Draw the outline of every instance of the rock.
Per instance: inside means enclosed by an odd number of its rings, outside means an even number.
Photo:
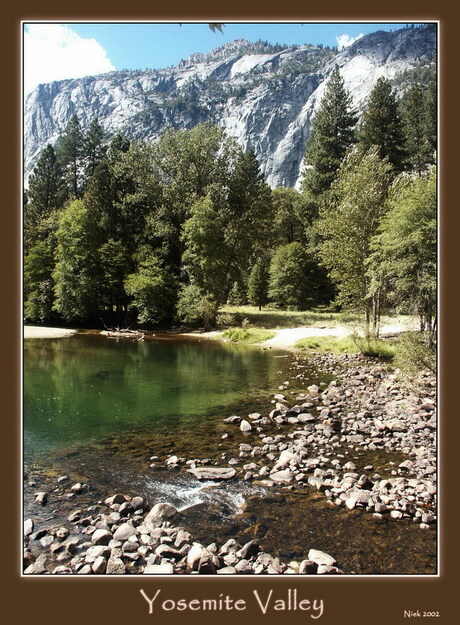
[[[251,425],[247,420],[243,419],[240,424],[240,430],[243,432],[248,432],[252,430],[252,426]]]
[[[320,575],[331,575],[342,574],[342,571],[336,567],[331,565],[324,564],[320,564],[319,566],[318,564],[317,574]]]
[[[93,532],[91,539],[94,545],[107,545],[112,538],[113,537],[111,532],[107,530],[103,529],[98,529]]]
[[[110,557],[107,562],[106,575],[118,575],[125,574],[126,570],[125,564],[121,558],[117,557]]]
[[[53,569],[52,574],[70,574],[72,573],[72,569],[66,566],[60,565]]]
[[[238,423],[241,421],[241,417],[237,416],[232,416],[228,417],[223,420],[225,423],[229,423],[233,424]]]
[[[253,569],[251,564],[248,560],[244,559],[241,559],[235,566],[235,570],[237,574],[244,575],[252,574],[253,573]]]
[[[247,543],[238,551],[236,553],[237,556],[243,559],[248,559],[260,552],[260,548],[259,544],[256,540],[252,540]]]
[[[177,509],[173,506],[167,503],[158,503],[153,507],[147,515],[144,520],[144,524],[149,530],[157,528],[161,526],[163,522],[172,520],[178,513]]]
[[[145,567],[143,574],[159,575],[168,574],[174,574],[174,568],[172,564],[168,563],[161,564],[150,564]]]
[[[181,529],[182,530],[179,530],[176,536],[174,543],[175,549],[179,549],[183,548],[186,544],[190,543],[192,539],[192,537],[190,533],[186,531]]]
[[[206,556],[199,559],[197,569],[199,574],[216,574],[216,567],[214,561],[214,557],[210,554]]]
[[[299,574],[316,574],[318,568],[318,564],[312,560],[304,560],[300,563],[299,570]]]
[[[177,560],[175,561],[181,560],[183,556],[182,552],[174,548],[167,544],[161,544],[155,549],[155,553],[162,558],[171,559]]]
[[[128,540],[131,536],[135,536],[137,534],[137,530],[129,523],[124,523],[118,527],[113,534],[113,539],[123,541]]]
[[[35,499],[36,503],[38,503],[45,506],[48,500],[48,493],[44,492],[39,492],[38,494],[37,492]]]
[[[222,568],[217,570],[217,574],[220,575],[232,575],[236,574],[236,570],[235,567],[231,566],[226,566]]]
[[[222,468],[214,467],[198,467],[194,469],[188,469],[188,472],[193,474],[197,479],[202,480],[226,480],[230,479],[234,477],[236,473],[235,469],[227,467]]]
[[[82,492],[83,488],[82,484],[78,482],[71,486],[70,490],[74,493],[76,494],[80,494]]]
[[[125,495],[121,494],[116,494],[112,496],[107,498],[104,502],[107,506],[111,506],[115,504],[121,504],[128,500],[128,499]]]
[[[278,483],[287,483],[285,484],[292,482],[294,478],[293,473],[289,470],[282,470],[274,473],[270,475],[270,479]]]
[[[25,537],[30,535],[33,533],[34,525],[34,521],[31,519],[26,519],[24,522],[24,527],[23,532]]]
[[[187,555],[187,563],[188,567],[192,570],[197,570],[200,559],[205,558],[208,556],[212,555],[204,546],[199,543],[193,542],[192,546]]]
[[[314,549],[310,549],[308,555],[308,559],[314,562],[319,565],[333,566],[336,562],[335,558],[321,551]]]
[[[99,556],[94,562],[91,566],[91,568],[94,574],[105,574],[107,565],[107,561],[103,556]]]
[[[242,546],[234,539],[229,539],[224,543],[219,551],[219,554],[224,555],[229,553],[236,552],[242,548]]]

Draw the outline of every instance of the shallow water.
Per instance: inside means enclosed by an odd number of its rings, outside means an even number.
[[[320,549],[336,557],[339,567],[346,573],[373,575],[392,574],[432,574],[436,572],[436,535],[434,529],[421,530],[416,523],[386,519],[378,521],[369,514],[332,507],[319,492],[268,489],[262,485],[237,479],[224,483],[200,482],[182,468],[180,472],[150,469],[151,457],[157,455],[160,466],[171,453],[188,458],[209,458],[225,467],[232,456],[238,458],[238,444],[247,440],[237,426],[224,423],[224,417],[234,413],[244,417],[255,410],[268,415],[271,392],[277,392],[279,383],[289,378],[290,359],[280,358],[280,353],[253,348],[168,338],[138,343],[116,342],[92,335],[55,340],[26,341],[25,354],[24,424],[26,469],[24,512],[35,519],[36,528],[63,523],[71,510],[96,505],[113,492],[144,496],[151,505],[164,500],[176,506],[181,514],[179,521],[199,541],[205,544],[236,538],[242,543],[256,538],[264,550],[287,561],[305,559],[310,548]],[[385,478],[401,457],[383,452],[359,452],[349,448],[335,450],[354,461],[360,473],[368,463]],[[89,491],[71,500],[66,497],[69,486],[77,480],[90,485]],[[39,490],[50,492],[49,504],[43,508],[33,503],[33,494]],[[323,379],[313,369],[302,386]],[[70,477],[54,494],[58,477],[64,474]],[[240,466],[253,459],[239,459]],[[270,428],[285,434],[286,428]],[[287,393],[299,391],[292,386]]]
[[[189,428],[201,420],[266,390],[275,384],[280,362],[271,351],[207,341],[161,338],[140,342],[111,340],[97,335],[82,335],[52,340],[26,340],[24,352],[24,446],[26,458],[32,458],[50,451],[75,445],[110,435],[124,433],[139,427]]]

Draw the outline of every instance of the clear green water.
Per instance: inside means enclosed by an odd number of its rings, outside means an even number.
[[[24,356],[24,443],[25,457],[30,458],[63,448],[77,446],[83,443],[145,427],[171,427],[175,430],[179,424],[188,427],[205,418],[263,390],[273,390],[273,385],[278,384],[277,372],[280,368],[280,360],[270,351],[206,341],[164,338],[136,342],[111,340],[97,335],[81,335],[52,340],[33,339],[25,341]]]

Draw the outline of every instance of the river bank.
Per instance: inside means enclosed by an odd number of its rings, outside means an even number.
[[[423,543],[435,542],[436,514],[436,381],[428,372],[420,377],[418,390],[407,388],[397,372],[360,356],[325,354],[314,358],[315,365],[328,372],[332,378],[329,384],[302,386],[307,363],[290,355],[289,379],[283,379],[279,389],[269,399],[266,413],[243,413],[226,418],[220,435],[226,449],[213,457],[199,458],[152,449],[153,455],[143,470],[154,475],[190,475],[208,485],[240,483],[258,484],[268,492],[251,503],[251,497],[245,504],[246,511],[263,504],[270,513],[277,505],[276,497],[296,497],[296,507],[309,498],[336,509],[353,522],[357,515],[366,515],[376,526],[372,533],[383,528],[388,539],[391,528],[400,527],[414,536],[415,542],[404,549],[414,552],[405,554],[420,570],[408,570],[401,565],[384,573],[435,574],[436,565],[424,563]],[[338,574],[348,567],[349,550],[322,550],[319,538],[306,533],[301,543],[301,557],[288,560],[265,548],[271,534],[254,525],[250,540],[244,542],[233,537],[223,542],[208,534],[209,543],[194,539],[185,514],[166,502],[149,501],[135,493],[106,493],[107,497],[94,502],[89,497],[93,485],[73,482],[61,474],[55,478],[54,487],[34,493],[36,510],[66,506],[66,518],[57,525],[49,524],[35,531],[33,513],[27,519],[25,529],[25,574],[161,574],[165,573],[240,574]],[[277,523],[288,526],[287,516]]]

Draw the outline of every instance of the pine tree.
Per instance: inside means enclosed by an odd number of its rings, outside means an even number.
[[[352,109],[350,96],[345,89],[343,80],[337,66],[335,66],[327,85],[320,107],[313,121],[311,136],[307,146],[305,157],[307,167],[303,183],[303,190],[317,196],[329,189],[347,151],[354,142],[354,127],[358,118]]]
[[[74,198],[80,198],[82,194],[83,180],[83,174],[84,138],[77,115],[75,113],[71,118],[66,127],[64,134],[59,138],[56,148],[59,161],[65,172],[65,177],[70,196]]]
[[[104,157],[107,150],[103,143],[104,133],[96,117],[91,123],[84,137],[83,152],[85,167],[85,186],[94,173],[96,167]]]
[[[27,202],[24,207],[24,234],[26,248],[40,240],[46,239],[52,228],[52,213],[62,207],[66,198],[66,189],[62,177],[62,171],[59,165],[54,148],[49,143],[43,150],[29,179],[29,188],[27,194]]]
[[[262,257],[260,257],[253,266],[251,271],[248,283],[248,299],[250,304],[257,306],[261,310],[262,306],[266,305],[268,301],[269,277],[268,263],[266,259]]]
[[[362,117],[359,133],[359,139],[360,147],[363,153],[367,152],[373,145],[377,146],[380,158],[387,158],[389,162],[398,173],[404,169],[404,133],[398,105],[390,82],[382,76],[377,81],[369,97],[366,109]]]
[[[430,158],[429,157],[429,162],[433,164],[435,163],[435,156],[437,149],[437,83],[436,79],[432,79],[429,84],[425,96],[425,136],[427,141]]]
[[[407,168],[420,174],[426,167],[430,160],[430,152],[426,136],[426,110],[424,92],[419,84],[414,84],[409,90],[401,103],[402,119],[404,126],[406,158],[407,158]]]

